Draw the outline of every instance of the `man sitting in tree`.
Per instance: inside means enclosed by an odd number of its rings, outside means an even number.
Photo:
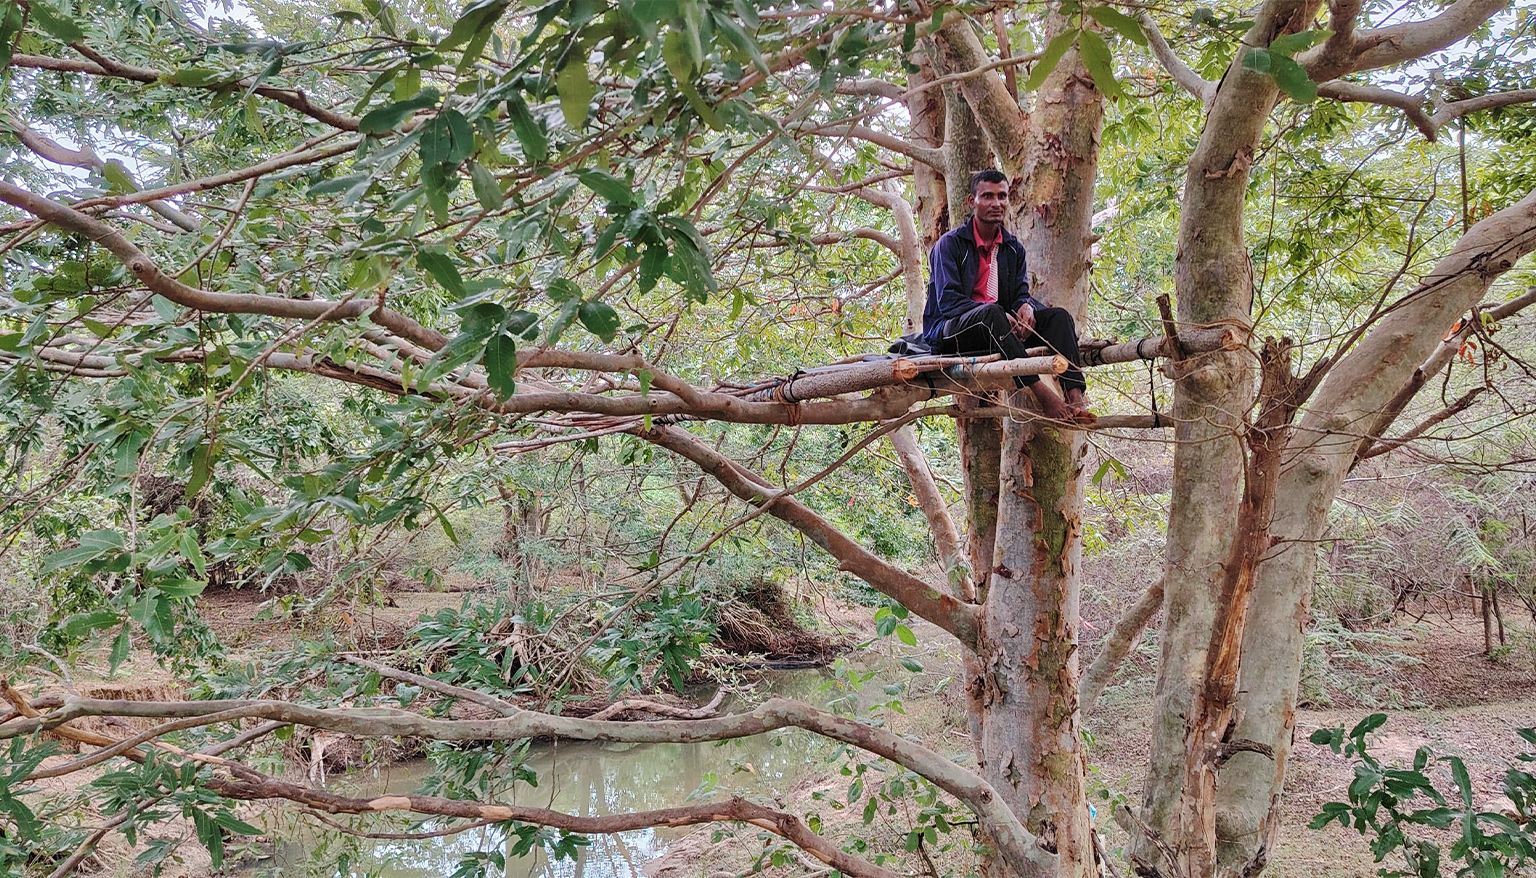
[[[1003,173],[991,168],[977,172],[971,179],[967,201],[974,211],[972,219],[943,235],[930,253],[930,278],[923,320],[923,338],[938,354],[970,356],[1000,354],[1006,359],[1025,358],[1028,346],[1043,346],[1064,356],[1072,366],[1058,378],[1066,398],[1060,397],[1036,375],[1019,376],[1017,385],[1030,387],[1047,418],[1085,423],[1094,421],[1084,399],[1085,386],[1074,320],[1066,309],[1045,306],[1029,294],[1025,252],[1021,242],[1002,227],[1009,205],[1009,181]]]

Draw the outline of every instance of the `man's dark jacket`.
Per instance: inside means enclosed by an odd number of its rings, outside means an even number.
[[[972,296],[977,280],[980,262],[972,221],[967,220],[964,224],[951,230],[941,237],[930,252],[930,276],[923,319],[923,339],[937,351],[945,322],[978,306]],[[1020,241],[1004,228],[997,255],[998,279],[998,304],[1012,314],[1026,300],[1036,309],[1043,309],[1044,305],[1029,295],[1025,250]]]

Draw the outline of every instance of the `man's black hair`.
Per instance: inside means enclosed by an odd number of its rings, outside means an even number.
[[[1009,183],[1008,177],[998,170],[993,168],[987,168],[973,174],[969,183],[969,194],[974,197],[981,183]]]

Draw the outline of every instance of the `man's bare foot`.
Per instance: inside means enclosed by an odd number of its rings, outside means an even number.
[[[1076,416],[1074,409],[1043,382],[1036,382],[1030,386],[1046,418],[1067,423],[1073,422]]]
[[[1071,411],[1070,419],[1081,425],[1091,425],[1097,422],[1097,416],[1089,410],[1082,390],[1074,387],[1067,392],[1065,404]]]

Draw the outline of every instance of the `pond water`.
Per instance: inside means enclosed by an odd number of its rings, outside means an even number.
[[[525,764],[538,775],[537,787],[519,783],[513,795],[499,798],[512,804],[543,807],[588,817],[676,806],[709,784],[709,798],[740,794],[748,797],[784,790],[798,778],[822,772],[838,744],[798,730],[787,730],[726,743],[637,745],[590,742],[564,742],[533,746]],[[349,878],[449,878],[467,853],[507,850],[507,839],[491,827],[428,840],[341,840],[308,833],[280,844],[271,857],[245,870],[245,875],[272,878],[321,874]],[[672,829],[662,828],[587,837],[590,843],[571,858],[555,860],[542,848],[507,863],[506,878],[640,878],[643,864],[663,854],[666,845],[698,827]],[[759,692],[795,698],[824,706],[843,696],[857,702],[861,709],[892,696],[886,692],[893,679],[910,675],[879,673],[852,695],[840,689],[828,670],[773,671],[758,686]],[[432,767],[423,759],[332,778],[331,787],[348,795],[369,796],[417,791]],[[316,860],[333,860],[343,843],[351,852],[348,869],[314,872]]]

